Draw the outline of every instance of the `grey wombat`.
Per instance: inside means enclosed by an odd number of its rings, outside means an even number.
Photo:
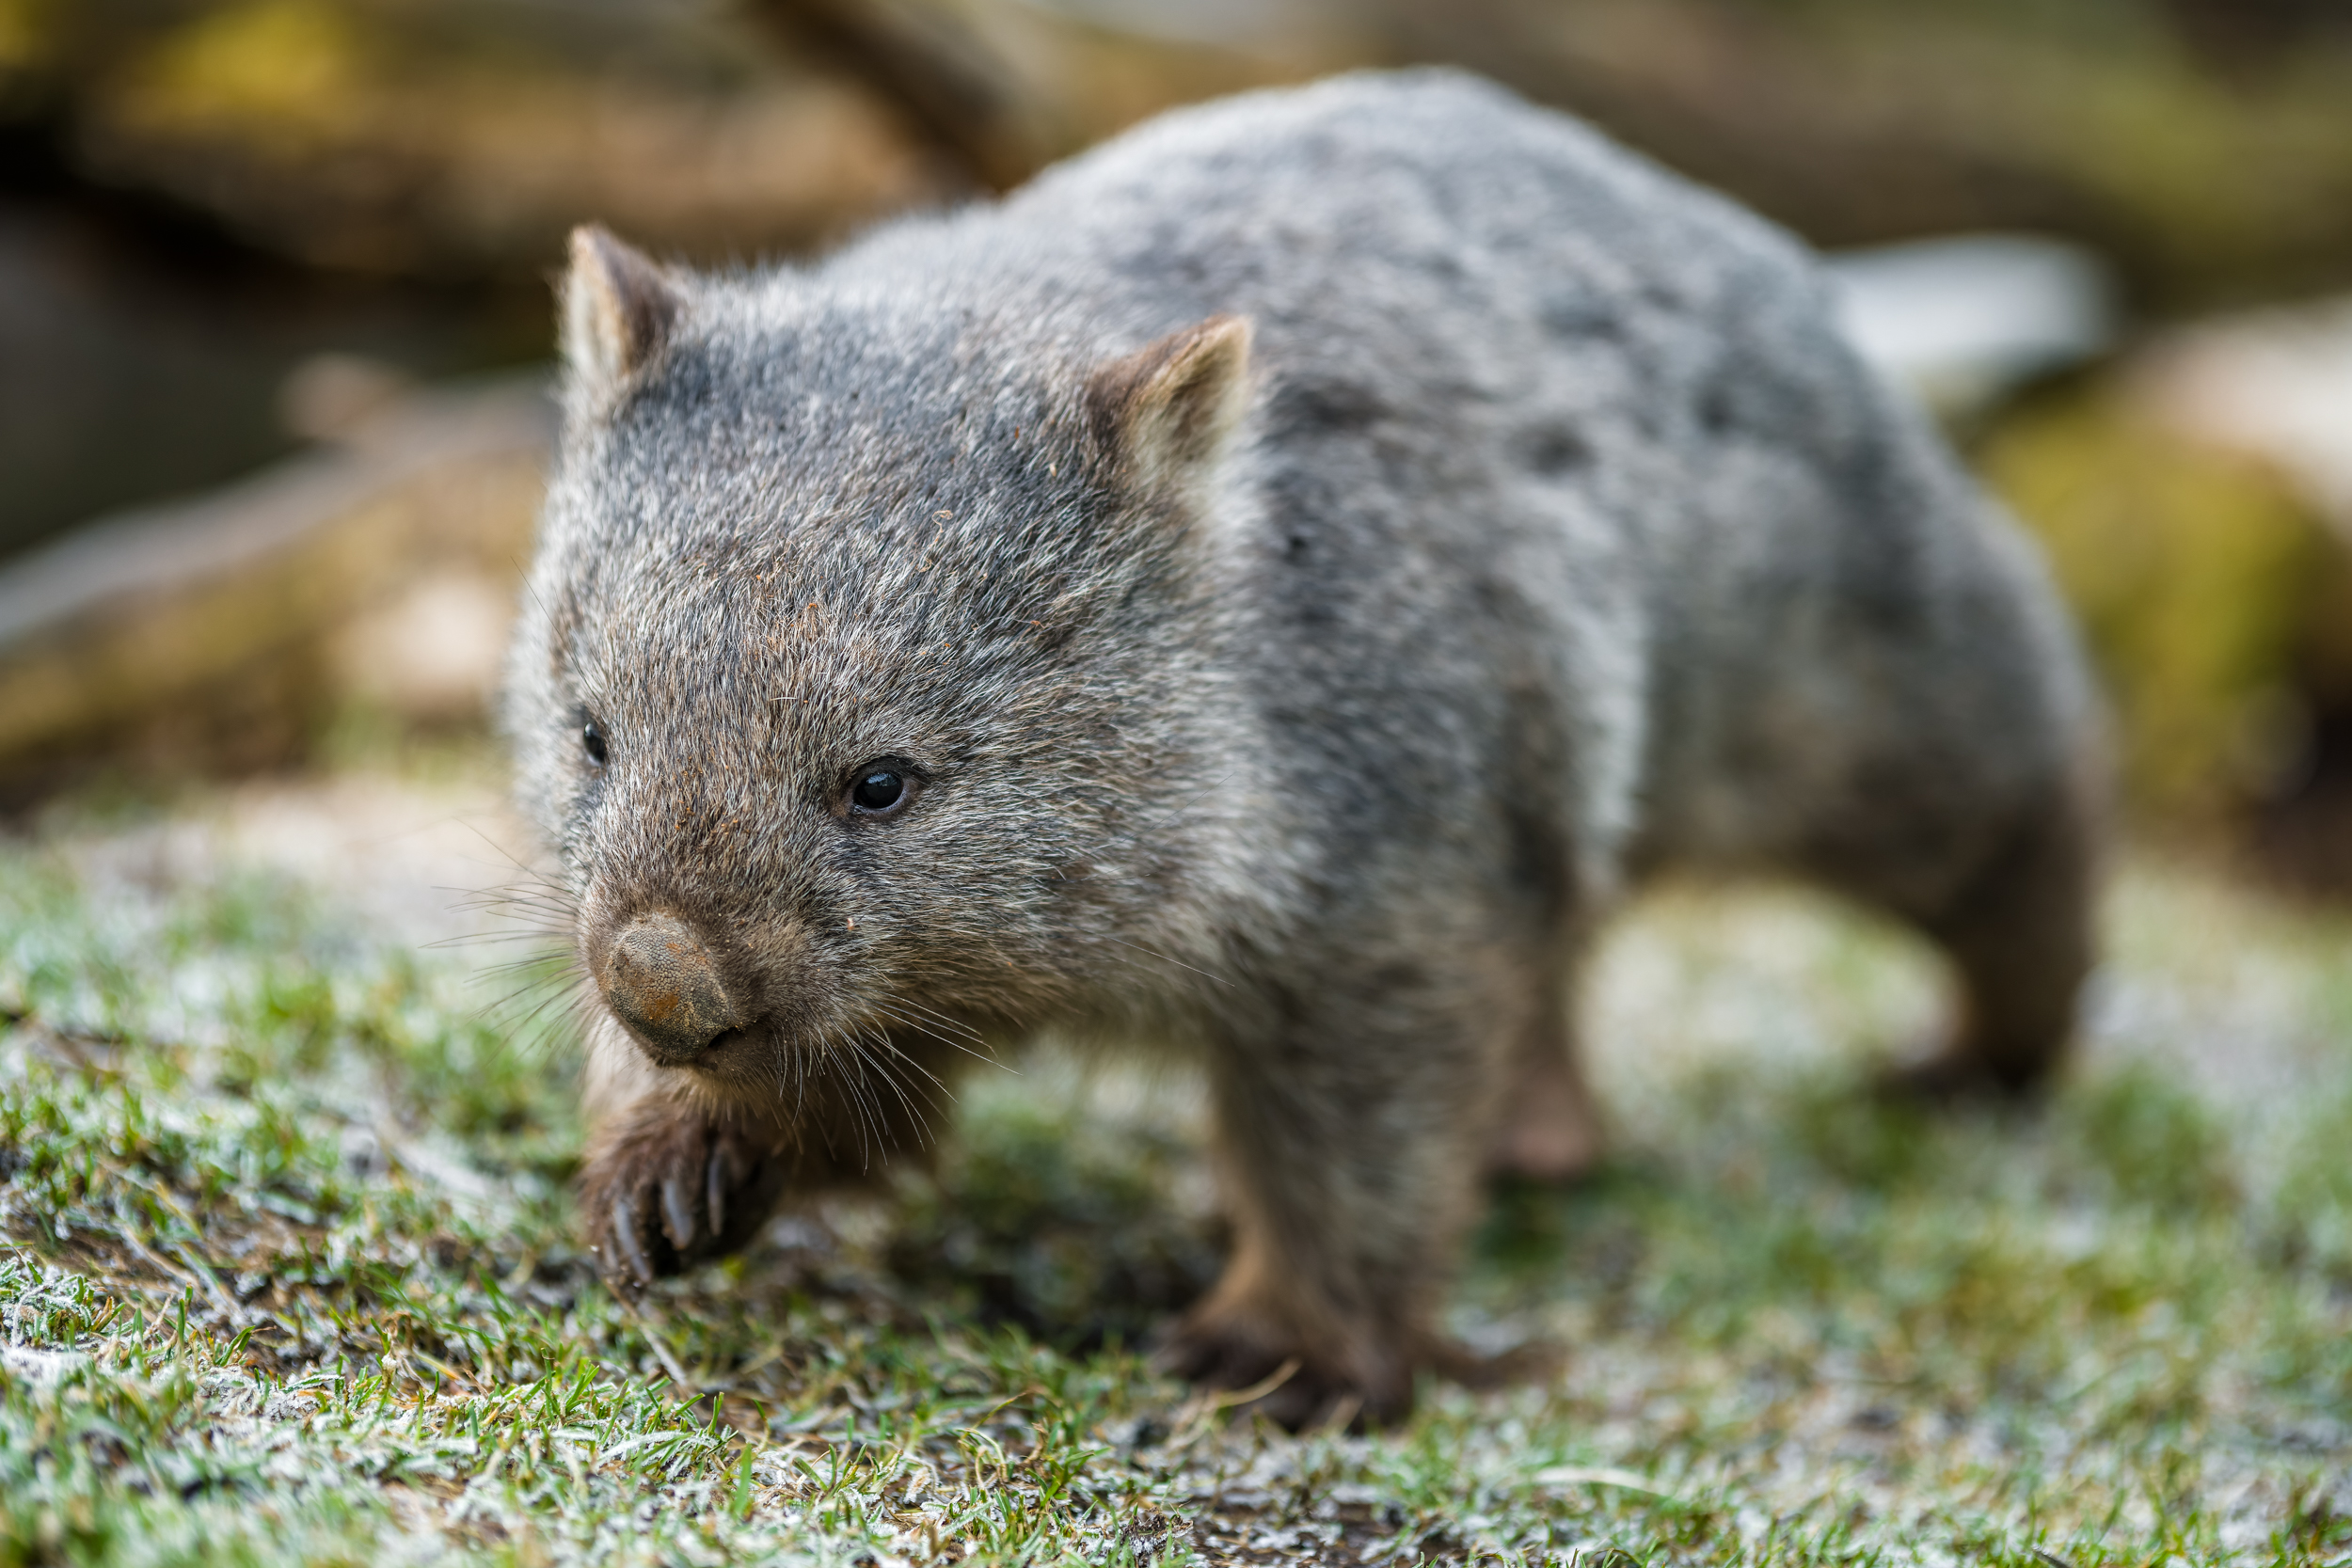
[[[1893,912],[1950,955],[1965,1006],[1928,1085],[2024,1088],[2063,1045],[2084,968],[2096,810],[2094,699],[2036,555],[1837,336],[1816,269],[1789,238],[1563,119],[1453,73],[1357,76],[1171,115],[1052,170],[1003,203],[894,224],[816,266],[704,277],[659,266],[593,229],[577,234],[564,298],[568,420],[513,663],[507,717],[526,804],[563,857],[596,1009],[584,1213],[604,1268],[628,1285],[747,1239],[774,1197],[919,1137],[923,1079],[996,1039],[1046,1024],[1188,1048],[1207,1068],[1237,1241],[1228,1274],[1163,1347],[1185,1374],[1240,1387],[1297,1358],[1264,1407],[1282,1420],[1406,1409],[1483,1171],[1570,1174],[1595,1148],[1565,1020],[1578,955],[1620,892],[1667,866],[1791,870]]]

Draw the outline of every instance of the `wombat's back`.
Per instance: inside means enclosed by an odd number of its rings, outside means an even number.
[[[1050,172],[1000,206],[891,229],[827,263],[818,279],[861,297],[912,301],[970,340],[1030,340],[1053,356],[1100,359],[1218,312],[1249,317],[1259,390],[1218,516],[1237,552],[1227,591],[1250,630],[1235,656],[1257,666],[1267,721],[1327,790],[1333,773],[1400,781],[1343,799],[1331,841],[1349,859],[1393,855],[1400,811],[1426,827],[1465,769],[1559,782],[1545,838],[1567,847],[1588,884],[1614,881],[1621,861],[1761,862],[1883,855],[1882,835],[1913,841],[1922,797],[1971,817],[1986,791],[2034,791],[2078,749],[2091,706],[2071,640],[2032,554],[1958,472],[1915,411],[1879,384],[1837,332],[1825,285],[1804,248],[1773,227],[1555,115],[1460,73],[1432,71],[1351,77],[1174,114]],[[1878,824],[1888,793],[1903,796],[1900,823]]]

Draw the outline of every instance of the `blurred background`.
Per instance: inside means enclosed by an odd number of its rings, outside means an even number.
[[[1046,163],[1176,103],[1365,65],[1455,62],[1586,117],[1676,168],[1730,192],[1832,253],[1857,340],[1932,406],[1979,469],[2042,538],[2092,641],[2117,707],[2135,827],[2321,897],[2352,897],[2352,4],[2313,0],[0,0],[0,815],[108,779],[137,788],[318,765],[360,734],[378,746],[481,734],[549,443],[550,278],[570,225],[594,218],[657,252],[707,265],[810,254],[890,213],[1006,190]]]

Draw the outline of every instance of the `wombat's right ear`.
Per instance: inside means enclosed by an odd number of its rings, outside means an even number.
[[[577,227],[569,237],[570,267],[562,288],[563,346],[575,407],[601,411],[612,406],[628,378],[659,353],[683,308],[684,297],[675,281],[658,264],[596,225]]]
[[[1123,358],[1100,367],[1089,379],[1086,397],[1096,436],[1129,476],[1147,489],[1183,488],[1194,483],[1218,453],[1247,407],[1251,325],[1246,319],[1220,314],[1169,335]]]

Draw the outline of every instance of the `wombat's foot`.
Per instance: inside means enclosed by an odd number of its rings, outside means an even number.
[[[1893,1075],[1886,1087],[1913,1101],[2020,1100],[2044,1085],[2058,1067],[2074,1026],[2078,1001],[2092,962],[2097,833],[2095,800],[2088,781],[2070,777],[2042,810],[2032,813],[1950,904],[1921,924],[1950,956],[1960,982],[1958,1016],[1949,1041],[1939,1053]]]
[[[1883,1071],[1875,1082],[1878,1099],[1891,1103],[1939,1106],[1965,1103],[2016,1103],[2033,1099],[2048,1075],[2041,1070],[2023,1073],[2005,1069],[2002,1064],[1967,1049],[1948,1048],[1925,1058],[1899,1065]]]
[[[1329,1423],[1357,1430],[1393,1423],[1409,1414],[1413,1403],[1412,1364],[1407,1356],[1363,1342],[1334,1347],[1303,1343],[1265,1312],[1214,1297],[1195,1308],[1165,1336],[1153,1359],[1160,1369],[1213,1390],[1254,1394],[1232,1406],[1246,1414],[1261,1415],[1294,1433]]]
[[[634,1120],[594,1149],[579,1187],[587,1243],[602,1275],[617,1290],[633,1292],[696,1261],[739,1250],[755,1234],[771,1209],[788,1170],[770,1132],[711,1121],[690,1110],[667,1110]]]
[[[1502,1127],[1486,1163],[1488,1177],[1515,1177],[1548,1184],[1566,1184],[1589,1175],[1599,1163],[1604,1141],[1599,1117],[1586,1088],[1563,1053],[1556,1051],[1524,1055],[1516,1067],[1510,1099]]]

